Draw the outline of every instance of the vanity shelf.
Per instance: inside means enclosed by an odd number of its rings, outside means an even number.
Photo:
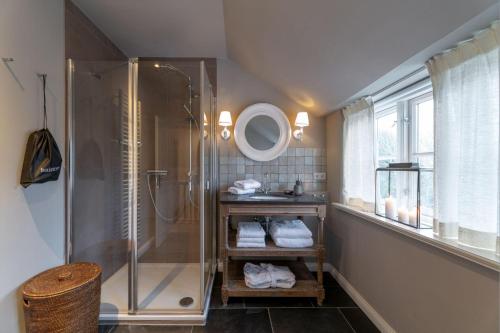
[[[299,261],[271,261],[273,265],[284,266],[288,266],[294,274],[296,278],[296,282],[293,288],[286,289],[282,288],[275,288],[257,289],[247,287],[244,280],[243,267],[246,262],[252,262],[257,264],[259,262],[253,260],[249,261],[245,260],[234,260],[229,263],[228,270],[229,281],[228,282],[228,289],[230,293],[230,296],[239,297],[317,297],[323,288],[311,273],[303,262]]]
[[[326,211],[326,199],[310,195],[306,195],[298,197],[290,196],[280,200],[264,200],[252,199],[250,195],[235,195],[227,193],[221,193],[220,198],[219,242],[221,259],[223,264],[223,282],[221,290],[223,303],[227,305],[228,297],[316,297],[317,303],[321,305],[324,298],[323,275],[318,273],[316,279],[308,269],[304,261],[305,257],[315,258],[318,270],[322,272],[324,257],[323,228]],[[233,216],[287,216],[293,218],[309,216],[315,216],[318,224],[317,231],[318,231],[314,246],[305,248],[284,248],[276,246],[270,237],[266,237],[266,248],[237,248],[236,243],[236,231],[231,229],[230,221]],[[243,267],[246,262],[260,262],[249,259],[258,257],[266,257],[265,262],[270,262],[275,265],[287,265],[296,276],[296,284],[290,289],[279,288],[258,289],[246,287],[244,279]],[[283,261],[284,257],[297,259]]]
[[[318,254],[318,246],[316,245],[304,248],[285,248],[276,246],[270,236],[266,236],[266,248],[245,248],[237,247],[236,242],[237,230],[228,230],[228,244],[227,251],[229,256],[241,257],[245,256],[252,257],[257,257],[261,256],[270,257],[316,257]]]

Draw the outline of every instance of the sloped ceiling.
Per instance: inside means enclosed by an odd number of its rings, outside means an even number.
[[[226,58],[226,43],[224,25],[223,9],[221,0],[72,0],[122,51],[130,57],[140,56],[159,57],[203,57]]]
[[[246,70],[280,90],[305,108],[318,114],[324,114],[335,109],[416,54],[448,35],[468,21],[496,4],[496,0],[383,0],[355,1],[349,0],[124,0],[73,0],[128,56],[207,57],[229,58]]]

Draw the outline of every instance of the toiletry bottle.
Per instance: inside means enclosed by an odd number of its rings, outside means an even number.
[[[302,181],[300,180],[300,176],[298,176],[296,182],[296,184],[294,186],[294,195],[296,196],[300,196],[304,194],[304,189]]]

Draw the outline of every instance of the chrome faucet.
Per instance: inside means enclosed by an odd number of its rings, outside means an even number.
[[[270,175],[269,173],[265,173],[264,176],[263,183],[259,191],[260,192],[266,195],[269,195],[271,191],[270,180]]]

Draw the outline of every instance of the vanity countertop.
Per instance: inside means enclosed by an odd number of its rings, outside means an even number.
[[[242,195],[237,195],[227,192],[221,192],[219,200],[221,204],[272,204],[295,205],[299,204],[304,205],[322,205],[327,203],[327,198],[318,195],[306,194],[299,196],[287,195],[281,192],[273,192],[268,194],[258,193]],[[286,198],[284,199],[257,199],[251,197],[275,197]]]

